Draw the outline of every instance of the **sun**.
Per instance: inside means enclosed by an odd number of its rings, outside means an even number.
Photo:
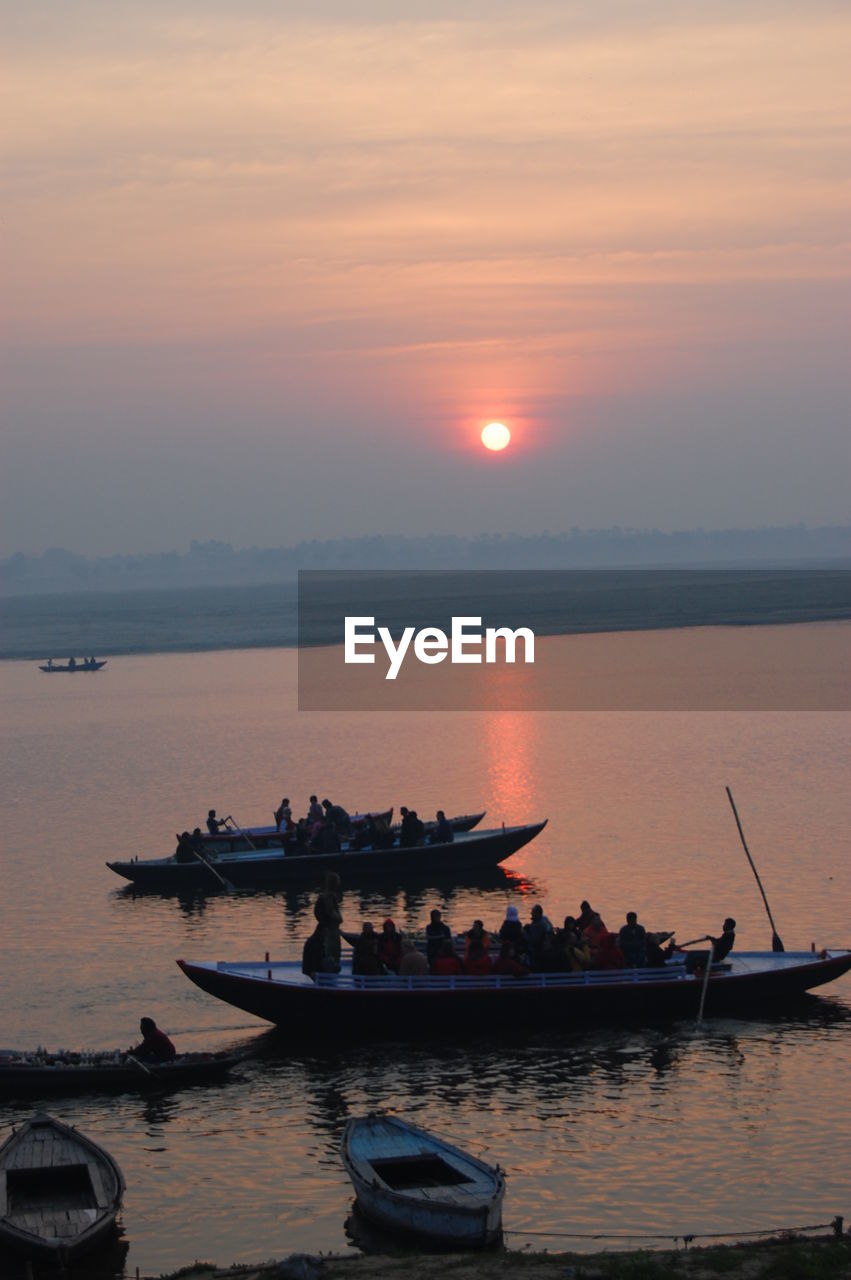
[[[488,450],[496,452],[504,450],[511,440],[511,434],[508,428],[501,422],[490,422],[483,429],[481,433],[481,441]]]

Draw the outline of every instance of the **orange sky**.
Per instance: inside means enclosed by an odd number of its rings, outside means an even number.
[[[332,446],[349,481],[361,466],[366,495],[377,469],[391,489],[413,465],[435,486],[478,422],[512,418],[522,496],[538,495],[526,527],[559,527],[562,501],[575,505],[565,525],[621,523],[654,525],[775,523],[845,519],[847,390],[850,14],[840,5],[714,4],[708,12],[671,3],[578,5],[407,6],[401,21],[396,6],[322,3],[310,21],[258,0],[230,10],[178,0],[171,4],[83,4],[66,14],[42,3],[9,16],[3,96],[4,345],[9,354],[13,533],[3,537],[3,552],[59,543],[87,551],[170,547],[215,534],[202,500],[209,491],[275,496],[267,478],[280,468],[295,484],[288,512],[228,521],[229,540],[273,545],[323,533],[300,494]],[[430,530],[428,506],[353,504],[333,476],[329,535]],[[495,528],[506,476],[478,469],[432,518],[461,533]],[[750,480],[719,500],[723,477],[671,501],[712,448],[743,440]],[[691,450],[658,487],[618,475],[620,445],[661,457],[688,440]],[[106,484],[125,494],[123,532],[106,510],[95,548],[90,504]],[[84,467],[49,468],[44,447],[58,452],[101,456],[90,490]],[[177,522],[165,469],[184,478],[186,525]],[[33,495],[48,490],[56,500],[32,520]],[[142,475],[148,508],[130,501]],[[772,457],[758,487],[754,467]]]

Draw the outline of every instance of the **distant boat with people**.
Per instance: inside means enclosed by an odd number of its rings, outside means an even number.
[[[97,660],[94,656],[78,660],[72,656],[67,663],[61,664],[54,663],[51,657],[46,664],[40,664],[40,670],[47,673],[67,673],[100,671],[107,664],[107,660]]]

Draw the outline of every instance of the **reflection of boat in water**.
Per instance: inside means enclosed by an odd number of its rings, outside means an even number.
[[[820,952],[733,952],[723,964],[712,967],[704,987],[704,974],[688,971],[683,960],[670,961],[658,968],[534,974],[521,978],[503,976],[355,977],[347,967],[339,974],[317,974],[315,980],[303,974],[297,962],[256,961],[177,962],[188,978],[214,997],[303,1036],[348,1033],[385,1037],[408,1033],[469,1032],[501,1026],[558,1029],[585,1022],[661,1017],[696,1017],[704,995],[706,1016],[754,1012],[795,999],[851,970],[851,950],[835,950]]]
[[[332,852],[316,852],[305,848],[292,852],[282,848],[222,854],[212,861],[199,855],[190,861],[182,861],[173,856],[159,859],[106,862],[107,866],[119,875],[143,888],[173,889],[211,886],[211,882],[226,883],[238,887],[304,881],[319,883],[326,872],[334,872],[342,876],[346,884],[358,879],[376,877],[397,878],[403,883],[407,876],[419,877],[438,874],[468,874],[478,869],[491,869],[507,859],[537,836],[547,823],[541,823],[463,833],[450,843],[425,844],[402,848],[349,848]]]
[[[130,1055],[114,1053],[80,1054],[12,1053],[5,1051],[0,1056],[0,1097],[15,1098],[25,1096],[70,1095],[88,1092],[163,1091],[222,1078],[235,1065],[242,1060],[243,1054],[223,1053],[187,1053],[167,1062],[141,1062]]]
[[[500,1235],[505,1182],[503,1173],[427,1132],[393,1116],[375,1113],[348,1121],[343,1134],[342,1157],[363,1214],[380,1225],[442,1245],[478,1247],[494,1242]]]
[[[54,664],[51,658],[46,664],[40,664],[40,670],[47,673],[67,673],[100,671],[107,664],[107,660],[84,659],[79,662],[72,658],[67,664]]]
[[[0,1149],[0,1239],[25,1257],[64,1263],[94,1248],[113,1232],[124,1189],[123,1175],[111,1155],[86,1136],[44,1114],[37,1115],[13,1132]]]

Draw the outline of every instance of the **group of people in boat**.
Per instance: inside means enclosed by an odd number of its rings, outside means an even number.
[[[97,668],[98,663],[94,655],[86,659],[82,659],[79,664],[75,657],[71,656],[68,660],[67,665],[68,670],[75,670],[78,666],[84,670]],[[46,664],[48,669],[53,669],[54,663],[51,656]]]
[[[443,810],[438,810],[434,821],[425,824],[415,811],[404,806],[400,807],[401,823],[393,828],[383,814],[370,814],[354,820],[344,807],[326,798],[319,802],[317,795],[311,795],[306,815],[294,821],[290,799],[285,796],[274,812],[275,827],[288,851],[326,853],[375,849],[410,848],[426,844],[454,842],[454,831]],[[196,860],[203,853],[206,836],[197,826],[192,832],[185,831],[179,834],[175,856],[179,862]],[[215,809],[209,809],[206,821],[207,834],[215,836],[228,829],[238,835],[240,830],[229,816],[219,818]]]
[[[617,933],[608,930],[599,913],[583,900],[578,916],[566,916],[560,928],[554,927],[539,904],[533,905],[529,921],[522,923],[516,905],[509,905],[499,930],[488,931],[481,920],[474,920],[470,929],[456,937],[435,908],[425,929],[425,949],[400,932],[391,918],[385,919],[380,931],[366,921],[358,934],[342,930],[340,878],[330,875],[314,905],[315,930],[305,944],[302,968],[313,978],[317,972],[335,973],[340,971],[341,939],[352,947],[352,974],[366,976],[393,974],[404,976],[500,975],[522,977],[532,974],[661,967],[679,949],[671,931],[651,931],[639,922],[635,911],[629,911]],[[736,920],[725,918],[721,934],[693,941],[710,941],[710,950],[685,952],[687,970],[693,971],[708,962],[719,964],[728,956],[735,942]]]

